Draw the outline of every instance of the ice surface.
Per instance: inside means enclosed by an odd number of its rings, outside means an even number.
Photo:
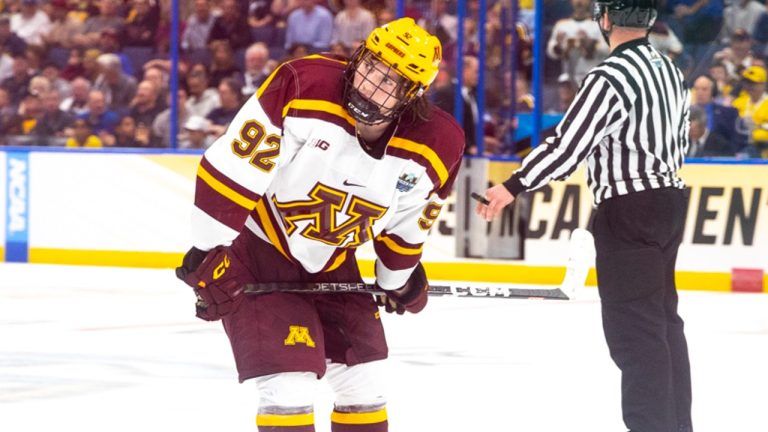
[[[167,270],[160,270],[0,264],[0,430],[7,432],[48,432],[54,430],[89,432],[184,431],[255,431],[256,391],[251,383],[238,384],[228,342],[219,324],[202,322],[193,317],[193,294]],[[619,373],[611,361],[603,339],[596,290],[586,288],[575,301],[433,298],[422,315],[384,316],[391,353],[388,363],[390,431],[421,431],[624,432],[620,414]],[[694,420],[696,432],[768,431],[768,295],[681,292],[681,313],[686,322],[692,365],[694,393]],[[317,431],[327,431],[332,395],[323,381],[318,388],[316,411]]]

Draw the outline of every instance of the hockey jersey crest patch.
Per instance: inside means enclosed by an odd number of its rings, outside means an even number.
[[[407,192],[411,190],[417,184],[418,178],[413,174],[403,173],[399,178],[397,182],[397,186],[396,187],[398,191],[403,192]]]

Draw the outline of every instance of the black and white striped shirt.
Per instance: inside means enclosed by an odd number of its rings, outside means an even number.
[[[688,92],[681,72],[670,60],[651,46],[646,38],[627,42],[617,47],[605,61],[589,72],[574,100],[556,129],[556,134],[537,147],[523,160],[522,165],[504,184],[513,195],[544,186],[551,180],[564,180],[575,171],[580,162],[586,160],[588,167],[588,183],[596,205],[609,198],[635,192],[666,187],[684,188],[684,184],[677,174],[688,148],[689,110]]]

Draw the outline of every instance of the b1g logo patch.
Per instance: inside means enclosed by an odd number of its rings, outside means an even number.
[[[407,192],[413,189],[419,179],[413,174],[403,173],[398,180],[396,187],[398,191],[403,192]]]
[[[309,328],[302,326],[289,326],[289,333],[287,337],[284,341],[284,345],[289,346],[294,346],[297,344],[304,344],[308,347],[313,348],[316,346],[314,342],[309,333]]]

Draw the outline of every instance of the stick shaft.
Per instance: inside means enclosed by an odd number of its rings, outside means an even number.
[[[569,298],[560,288],[546,289],[534,289],[498,286],[438,285],[430,285],[428,294],[432,296],[477,297],[507,298],[524,299],[528,298],[568,300]],[[262,294],[274,292],[286,292],[319,294],[326,293],[360,293],[381,294],[382,290],[376,288],[371,284],[351,282],[327,282],[323,283],[305,282],[272,282],[270,283],[257,283],[247,284],[244,290],[246,294]]]

